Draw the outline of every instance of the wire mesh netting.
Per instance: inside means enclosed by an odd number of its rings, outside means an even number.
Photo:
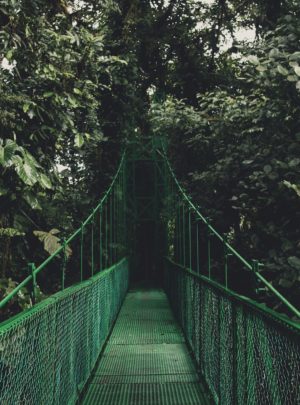
[[[123,259],[117,264],[93,277],[89,280],[60,292],[29,310],[11,319],[2,325],[0,333],[0,403],[7,405],[71,404],[75,402],[89,377],[107,337],[125,296],[128,286],[128,264],[127,259]]]
[[[294,405],[300,403],[300,329],[290,321],[284,319],[270,310],[266,311],[253,301],[249,299],[244,299],[217,285],[202,276],[197,275],[167,260],[165,268],[165,287],[175,313],[182,326],[193,352],[200,371],[204,377],[216,403],[227,404],[239,404]]]
[[[196,359],[199,368],[216,403],[227,404],[252,404],[289,405],[300,404],[300,313],[293,303],[287,300],[262,274],[261,265],[257,260],[247,260],[230,244],[235,240],[231,231],[221,234],[213,227],[211,219],[204,216],[178,181],[165,154],[166,169],[164,208],[164,220],[167,233],[167,256],[165,270],[165,287],[174,310]],[[267,302],[270,308],[275,301],[286,315],[279,314],[263,304],[259,304],[261,290],[265,290],[271,299]]]
[[[13,315],[33,306],[48,296],[93,276],[98,272],[108,268],[127,255],[126,222],[126,154],[124,151],[117,171],[109,187],[97,205],[72,235],[65,237],[57,229],[53,229],[49,232],[38,232],[38,236],[50,256],[45,259],[40,265],[36,266],[34,262],[28,263],[26,269],[27,276],[21,280],[13,290],[6,292],[4,296],[0,298],[0,322],[4,321]],[[31,253],[34,261],[35,252]],[[20,270],[20,275],[24,274]]]

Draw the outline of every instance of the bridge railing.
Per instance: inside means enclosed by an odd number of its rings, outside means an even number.
[[[299,403],[300,395],[300,326],[264,306],[231,291],[204,276],[198,274],[167,259],[165,265],[165,288],[174,311],[185,333],[186,338],[193,352],[199,371],[204,378],[216,404],[229,405],[235,404],[240,405],[250,404],[291,405]]]
[[[80,227],[68,238],[62,241],[61,246],[39,266],[30,265],[30,273],[18,287],[0,301],[0,310],[14,304],[23,292],[23,287],[27,287],[31,294],[31,306],[0,324],[0,404],[12,405],[17,404],[75,404],[96,362],[125,296],[128,286],[128,260],[124,257],[126,253],[126,202],[125,155],[123,155],[120,165],[109,188],[99,203]],[[54,293],[42,300],[38,297],[38,287],[44,283],[49,287],[54,282]],[[59,275],[59,281],[53,277],[53,272]]]
[[[55,294],[49,298],[37,304],[29,310],[19,314],[0,325],[0,403],[8,405],[21,404],[51,404],[55,405],[68,404],[75,404],[87,381],[94,367],[122,303],[128,288],[128,259],[124,259],[108,269],[98,273],[89,279]]]
[[[199,368],[213,396],[215,403],[228,404],[297,404],[300,400],[300,311],[290,302],[270,283],[263,276],[258,262],[247,260],[232,247],[226,236],[221,236],[194,204],[179,183],[164,153],[166,188],[164,218],[167,231],[167,257],[165,263],[165,288],[176,315],[182,326],[193,352]],[[257,291],[261,287],[271,300],[273,296],[277,304],[286,314],[281,315],[266,306],[257,302]]]
[[[166,168],[165,172],[166,184],[165,216],[168,238],[168,256],[177,263],[198,273],[206,276],[227,288],[252,298],[258,298],[257,290],[264,290],[270,300],[274,297],[278,305],[292,317],[300,320],[300,311],[287,299],[262,275],[260,263],[256,260],[247,260],[229,243],[230,235],[222,235],[211,225],[211,221],[203,215],[193,203],[191,199],[178,181],[174,172],[165,154],[164,155]]]
[[[126,255],[126,228],[125,224],[126,218],[126,180],[125,153],[124,153],[117,171],[108,189],[99,203],[76,231],[70,237],[60,239],[55,229],[52,234],[42,236],[45,245],[48,238],[56,239],[57,249],[44,262],[37,266],[33,263],[28,264],[28,275],[16,288],[1,299],[0,304],[0,310],[9,309],[10,304],[15,312],[15,302],[24,295],[24,286],[30,293],[30,307],[41,299],[41,291],[52,286],[50,294],[64,289],[69,286],[82,281],[111,266]]]

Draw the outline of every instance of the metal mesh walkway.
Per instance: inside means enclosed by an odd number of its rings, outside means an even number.
[[[128,293],[108,343],[101,359],[92,376],[84,398],[81,404],[88,405],[95,405],[99,404],[114,405],[200,405],[209,403],[202,385],[199,381],[194,365],[187,349],[183,335],[171,312],[166,296],[162,291],[150,290],[129,292]]]

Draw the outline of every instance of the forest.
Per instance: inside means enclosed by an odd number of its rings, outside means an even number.
[[[58,248],[62,239],[77,229],[107,188],[117,167],[122,152],[130,142],[152,134],[166,137],[173,166],[180,181],[214,226],[223,234],[227,234],[231,244],[246,257],[259,260],[263,276],[296,306],[300,306],[300,2],[296,0],[102,0],[0,0],[0,298],[4,297],[25,278],[29,262],[40,263]],[[10,315],[18,308],[28,308],[31,304],[28,292],[25,287],[6,310]],[[41,298],[54,291],[59,280],[55,278],[40,293]],[[273,307],[280,312],[282,304],[276,303]]]

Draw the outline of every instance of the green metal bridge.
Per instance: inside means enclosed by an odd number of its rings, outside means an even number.
[[[258,261],[245,259],[231,245],[228,238],[219,234],[194,204],[178,182],[159,139],[153,138],[142,144],[132,145],[124,154],[112,183],[100,202],[73,235],[63,241],[62,246],[42,264],[37,267],[31,263],[29,276],[0,302],[0,309],[10,306],[25,286],[30,289],[32,306],[0,324],[0,405],[66,405],[77,404],[130,405],[270,404],[279,405],[300,405],[300,312],[275,289],[262,275]],[[286,310],[286,317],[257,302],[257,289],[265,289],[277,299]],[[48,281],[53,271],[60,274],[59,290],[41,302],[38,298],[38,286]]]

